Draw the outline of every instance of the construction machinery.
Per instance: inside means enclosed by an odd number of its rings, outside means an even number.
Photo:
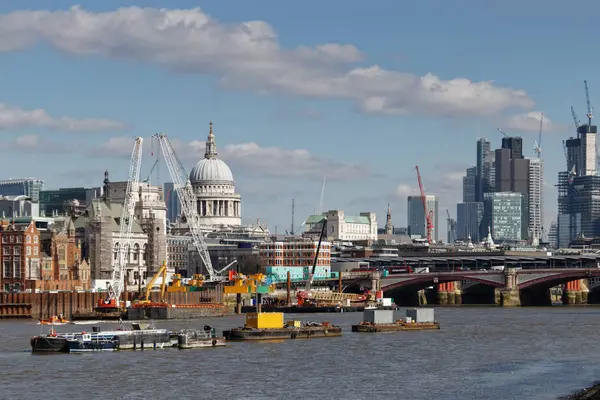
[[[537,158],[541,158],[541,146],[542,132],[544,117],[544,113],[541,113],[540,119],[539,132],[537,141],[534,141],[534,150],[537,156]]]
[[[196,200],[189,178],[188,174],[183,166],[166,134],[158,133],[153,136],[159,143],[176,192],[179,198],[182,210],[189,228],[194,246],[198,252],[208,274],[208,278],[202,281],[207,282],[221,282],[228,279],[220,274],[236,262],[235,261],[229,264],[224,268],[218,271],[214,270],[210,257],[207,245],[200,227],[199,216],[196,209]]]
[[[421,177],[418,166],[415,167],[416,170],[421,199],[422,201],[425,218],[426,231],[428,244],[432,244],[432,232],[434,228],[433,223],[433,210],[427,210],[427,204],[426,197]]]
[[[99,299],[96,309],[96,311],[115,311],[121,309],[120,297],[124,291],[124,281],[126,269],[127,257],[130,251],[134,218],[135,203],[134,194],[138,190],[142,156],[142,148],[143,140],[141,137],[137,137],[134,142],[124,202],[119,223],[119,237],[116,263],[112,268],[108,297],[104,299]]]
[[[158,304],[150,301],[150,295],[153,288],[158,278],[162,278],[160,286],[160,296],[158,305],[165,306],[165,294],[167,291],[167,265],[165,261],[163,263],[157,272],[147,284],[145,288],[144,294],[144,298],[137,301],[135,305],[153,305]]]

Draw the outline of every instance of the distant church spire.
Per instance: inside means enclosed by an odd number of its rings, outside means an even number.
[[[209,124],[209,132],[206,144],[205,158],[207,159],[216,158],[217,156],[216,147],[216,143],[215,138],[212,127],[213,127],[213,123],[212,120]]]
[[[391,212],[391,207],[389,203],[388,204],[387,216],[385,228],[385,233],[388,235],[392,235],[393,233],[392,219]]]
[[[105,201],[109,201],[110,199],[110,185],[109,174],[108,170],[105,170],[103,184],[104,182],[103,189],[103,197]]]

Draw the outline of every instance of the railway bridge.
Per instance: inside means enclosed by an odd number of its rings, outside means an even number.
[[[380,287],[386,297],[393,297],[398,304],[422,305],[433,302],[440,304],[485,303],[494,303],[504,306],[537,305],[552,305],[550,289],[559,285],[563,287],[563,303],[568,304],[588,304],[588,298],[600,285],[600,268],[565,268],[527,269],[507,268],[503,271],[466,271],[454,272],[450,271],[393,275],[381,278]],[[424,289],[432,287],[431,296],[426,296]]]

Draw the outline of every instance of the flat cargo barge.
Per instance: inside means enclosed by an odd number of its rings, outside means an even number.
[[[425,330],[429,330],[440,329],[440,325],[439,322],[408,323],[407,322],[399,321],[399,322],[388,324],[381,324],[361,323],[356,325],[352,325],[352,332],[366,332],[370,333],[381,332],[410,331]]]
[[[223,335],[227,340],[236,341],[279,340],[282,339],[303,339],[333,337],[337,337],[342,335],[342,329],[328,322],[315,323],[311,322],[292,321],[284,322],[284,314],[279,312],[271,313],[256,312],[246,314],[246,322],[244,326],[223,331]]]
[[[227,340],[234,341],[278,340],[281,339],[307,339],[314,338],[337,337],[342,336],[342,331],[341,327],[331,325],[325,326],[306,326],[297,328],[293,327],[285,328],[266,328],[262,329],[246,328],[236,328],[224,331],[223,335]]]

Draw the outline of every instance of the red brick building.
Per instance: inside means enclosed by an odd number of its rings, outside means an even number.
[[[36,226],[35,222],[29,218],[17,218],[10,220],[0,220],[0,238],[1,246],[0,251],[2,262],[0,288],[5,291],[20,290],[27,288],[27,281],[41,279],[40,268],[40,233]]]

